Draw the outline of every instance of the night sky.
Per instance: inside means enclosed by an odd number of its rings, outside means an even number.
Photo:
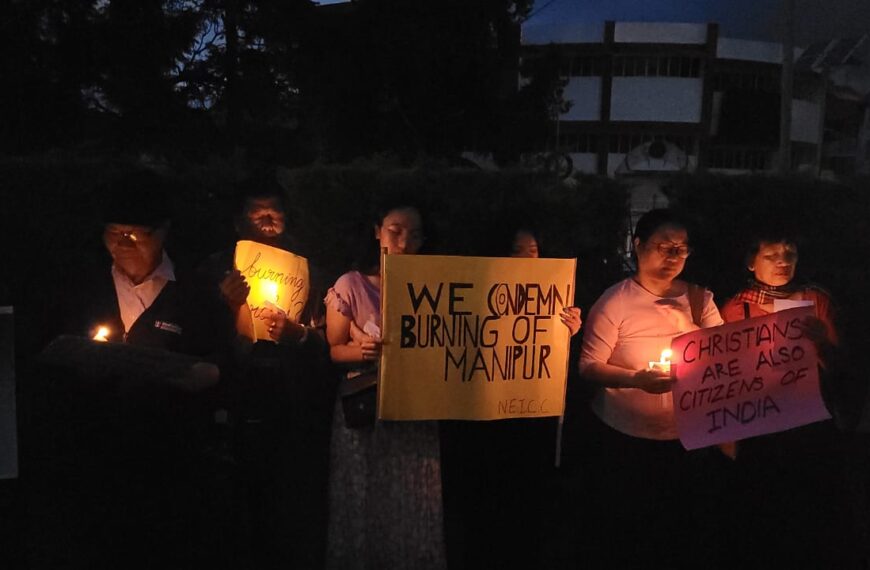
[[[629,22],[645,21],[676,22],[719,22],[721,34],[726,37],[772,41],[780,41],[780,10],[784,0],[537,0],[525,27],[549,26],[568,27],[575,23],[602,22],[606,20]],[[859,36],[870,31],[870,0],[796,0],[795,36],[797,45],[805,46],[813,42],[840,37]],[[318,0],[319,4],[345,3],[349,0]]]
[[[780,18],[778,12],[783,0],[538,0],[525,27],[550,26],[568,26],[576,22],[599,22],[607,20],[624,21],[719,22],[721,35],[726,37],[772,41],[778,41],[780,32]],[[812,42],[837,37],[857,36],[870,31],[870,0],[796,0],[795,36],[797,45],[805,46]]]

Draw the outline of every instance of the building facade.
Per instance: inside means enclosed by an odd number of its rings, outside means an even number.
[[[612,176],[648,176],[656,173],[703,170],[740,173],[773,170],[778,163],[780,116],[780,77],[783,59],[781,44],[722,38],[716,24],[606,22],[600,25],[582,25],[557,35],[546,30],[523,31],[523,70],[533,70],[536,59],[558,57],[565,105],[554,121],[550,149],[568,156],[574,171]],[[829,119],[824,112],[831,109],[831,82],[823,73],[800,60],[804,50],[795,49],[795,75],[791,111],[791,169],[821,174],[837,165],[827,154],[832,146],[825,144]],[[868,121],[860,110],[852,122]],[[848,168],[832,170],[837,174],[849,174]]]

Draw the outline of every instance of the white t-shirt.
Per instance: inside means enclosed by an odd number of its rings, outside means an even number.
[[[604,363],[634,371],[649,368],[649,362],[659,361],[663,349],[670,348],[671,340],[679,335],[699,328],[693,322],[688,294],[670,298],[659,297],[646,290],[633,279],[629,278],[611,287],[597,300],[584,324],[584,338],[580,361],[581,374],[590,363]],[[664,440],[677,439],[672,393],[659,395],[632,388],[602,388],[597,391],[592,403],[592,409],[601,420],[611,427],[625,434],[648,439]],[[721,325],[723,321],[715,305],[711,291],[705,291],[701,323],[704,328]]]
[[[139,284],[135,284],[118,268],[113,264],[111,271],[117,296],[121,318],[126,332],[129,332],[136,321],[155,301],[168,281],[175,281],[174,266],[164,250],[161,262],[154,271]]]

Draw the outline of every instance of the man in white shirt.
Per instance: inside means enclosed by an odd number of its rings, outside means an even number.
[[[66,524],[78,549],[74,563],[94,567],[126,567],[173,568],[197,566],[193,561],[212,549],[205,512],[219,507],[199,490],[215,483],[210,470],[213,464],[206,452],[210,441],[212,386],[218,383],[218,367],[208,362],[196,362],[183,374],[164,375],[159,366],[147,371],[146,366],[176,358],[168,352],[204,357],[213,356],[200,338],[209,325],[209,314],[181,267],[175,267],[164,248],[169,232],[168,179],[150,171],[136,170],[112,179],[103,190],[102,243],[108,255],[95,264],[76,263],[65,303],[74,319],[66,323],[67,332],[94,337],[97,330],[103,329],[102,341],[134,345],[97,350],[93,370],[52,370],[48,390],[58,390],[69,413],[61,417],[80,435],[69,444],[69,472],[58,471],[52,484],[62,488],[67,479],[79,480],[62,500],[70,500],[78,520]],[[88,530],[80,533],[76,524]]]
[[[163,179],[152,172],[138,171],[118,180],[112,185],[106,203],[102,241],[113,262],[107,275],[100,269],[90,272],[111,276],[111,289],[106,278],[87,274],[88,288],[83,294],[87,297],[76,300],[87,308],[88,332],[92,338],[99,327],[105,328],[103,337],[107,340],[162,348],[178,352],[193,352],[187,338],[192,331],[186,330],[192,321],[192,300],[185,297],[176,280],[176,268],[164,248],[170,226]]]
[[[106,225],[103,235],[103,240],[113,260],[111,271],[125,333],[129,332],[139,318],[154,302],[163,290],[167,283],[175,281],[174,265],[162,247],[168,228],[168,223],[164,222],[160,227],[154,228],[142,225],[110,223]]]

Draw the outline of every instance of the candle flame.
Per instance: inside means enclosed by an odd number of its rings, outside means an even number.
[[[671,349],[667,348],[662,350],[660,360],[655,362],[649,362],[649,369],[659,371],[666,373],[670,373],[671,369],[671,358],[673,354]]]
[[[278,284],[275,282],[262,280],[261,283],[261,293],[264,299],[273,303],[277,303],[278,297]]]
[[[100,342],[108,342],[108,336],[110,332],[109,328],[105,326],[99,326],[97,331],[93,338],[93,340]]]

